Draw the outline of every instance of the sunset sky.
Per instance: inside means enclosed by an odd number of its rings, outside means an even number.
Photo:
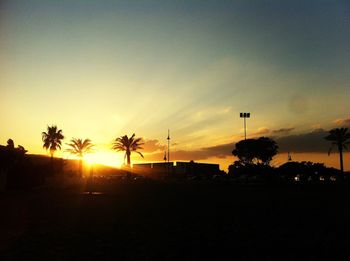
[[[47,125],[56,124],[66,137],[64,144],[72,138],[91,138],[99,152],[98,162],[119,165],[124,155],[110,151],[112,141],[119,136],[133,133],[145,139],[144,159],[134,156],[133,162],[162,161],[166,146],[167,129],[171,132],[171,160],[190,160],[220,163],[223,170],[235,159],[231,153],[235,143],[243,138],[243,122],[238,112],[251,112],[251,117],[247,122],[248,137],[268,136],[277,140],[281,153],[272,164],[279,165],[287,160],[286,152],[291,151],[293,159],[324,162],[329,166],[338,167],[338,154],[326,155],[330,144],[322,139],[332,127],[350,127],[350,2],[333,0],[285,1],[270,0],[232,1],[207,0],[99,1],[86,0],[68,1],[11,0],[0,2],[0,144],[5,144],[9,137],[33,154],[46,154],[42,147],[41,132],[46,130]],[[344,157],[346,170],[350,170],[350,154]],[[69,157],[66,152],[59,156]]]

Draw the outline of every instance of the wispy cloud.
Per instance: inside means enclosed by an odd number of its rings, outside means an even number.
[[[296,129],[293,127],[286,127],[278,129],[275,129],[275,130],[264,127],[260,127],[262,128],[257,128],[259,129],[255,132],[253,132],[253,134],[254,136],[263,135],[271,134],[276,135],[285,135]]]
[[[289,127],[291,128],[282,128],[275,130],[271,131],[275,134],[286,134],[294,130],[296,128],[292,127]]]
[[[321,128],[300,134],[276,137],[274,138],[278,145],[280,153],[288,152],[301,153],[311,153],[315,152],[320,153],[326,153],[330,145],[324,138],[329,133],[325,130]],[[226,143],[213,146],[198,148],[200,149],[188,150],[184,149],[180,150],[175,150],[171,152],[171,160],[203,160],[214,157],[219,158],[233,157],[232,152],[235,146],[235,143]],[[276,130],[270,130],[266,128],[261,128],[260,131],[261,134],[271,133],[286,134],[295,129],[293,128],[283,128]],[[146,160],[162,160],[164,155],[163,151],[152,149],[153,153],[147,155]],[[152,142],[155,147],[157,145]]]
[[[322,129],[320,124],[311,126],[313,128],[306,132],[297,134],[290,134],[297,128],[293,127],[282,127],[278,129],[272,129],[265,127],[258,128],[253,134],[253,136],[269,136],[274,139],[279,147],[279,153],[291,152],[298,153],[327,153],[328,149],[331,144],[323,138],[328,135],[328,130]],[[217,145],[202,147],[195,149],[177,148],[173,147],[171,153],[171,160],[205,160],[211,158],[215,158],[222,159],[232,157],[232,151],[235,146],[234,141]],[[148,154],[145,160],[155,160],[159,161],[163,159],[164,155],[164,151],[168,148],[164,145],[160,144],[158,140],[146,140],[145,149]],[[336,119],[333,123],[338,126],[350,126],[350,118]]]
[[[256,135],[262,135],[270,133],[271,130],[265,127],[261,127],[260,129],[259,127],[257,131],[253,133],[254,137]]]
[[[350,118],[345,118],[341,119],[338,119],[333,122],[338,126],[345,126],[349,127],[350,125]]]
[[[214,157],[219,158],[225,158],[229,156],[232,156],[232,151],[234,147],[234,143],[229,143],[227,144],[222,144],[214,146],[201,148],[200,149],[192,150],[177,150],[171,151],[171,160],[187,160],[185,161],[194,160],[203,160]],[[163,159],[164,153],[159,151],[160,152],[150,154],[145,156],[146,161],[147,160],[155,160],[159,161]]]
[[[143,149],[142,151],[146,153],[153,153],[159,151],[164,151],[166,148],[166,146],[161,144],[157,139],[153,139],[151,140],[145,140],[144,142]]]

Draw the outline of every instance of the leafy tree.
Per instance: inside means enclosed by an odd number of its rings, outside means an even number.
[[[343,150],[347,150],[347,146],[345,145],[350,144],[349,138],[350,140],[350,133],[348,132],[348,128],[336,128],[329,131],[329,135],[325,137],[325,139],[332,142],[332,146],[330,148],[328,152],[329,156],[332,149],[333,144],[337,147],[339,153],[340,161],[340,168],[342,173],[344,172],[343,161]]]
[[[42,136],[43,146],[46,150],[50,150],[51,160],[51,165],[53,169],[53,156],[57,149],[61,149],[61,143],[64,138],[63,133],[62,135],[62,130],[57,130],[57,126],[56,125],[48,126],[47,127],[47,132],[42,132]]]
[[[277,153],[278,147],[275,141],[269,138],[265,137],[261,137],[257,139],[252,139],[242,140],[235,144],[235,148],[232,152],[233,155],[239,158],[240,162],[246,164],[251,164],[255,163],[256,164],[260,163],[265,165],[269,165],[269,164],[272,159]]]
[[[71,147],[65,151],[67,151],[79,157],[80,158],[79,163],[79,172],[80,178],[82,175],[82,162],[85,155],[86,154],[92,152],[93,145],[90,139],[85,139],[85,140],[73,138],[71,139],[71,143],[67,143],[68,147],[69,146]]]
[[[130,160],[130,156],[132,152],[135,152],[139,154],[142,158],[144,157],[142,153],[137,150],[142,149],[142,145],[145,143],[142,143],[142,138],[135,138],[135,134],[133,134],[129,139],[127,135],[125,135],[120,137],[116,139],[113,143],[112,149],[116,150],[117,151],[125,151],[124,161],[126,157],[127,160],[127,164],[130,168],[131,161]]]
[[[246,140],[242,140],[235,144],[235,148],[232,152],[233,155],[239,158],[239,161],[242,163],[249,164],[253,163],[253,161],[255,157],[255,140],[253,139],[248,139]]]

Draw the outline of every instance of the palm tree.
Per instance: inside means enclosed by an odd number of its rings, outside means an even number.
[[[66,150],[72,154],[76,155],[80,158],[79,163],[79,174],[81,178],[82,176],[82,161],[85,154],[92,152],[92,149],[94,145],[92,144],[90,139],[85,139],[84,141],[81,139],[72,138],[71,141],[71,143],[67,143],[68,146],[70,146],[70,148]]]
[[[348,148],[347,147],[346,144],[350,144],[350,141],[348,141],[350,138],[350,133],[346,132],[348,131],[348,128],[336,128],[329,131],[329,135],[325,137],[325,139],[332,142],[332,145],[336,145],[338,149],[340,158],[340,168],[342,173],[344,172],[343,163],[343,150]],[[328,156],[333,148],[331,147],[328,152]]]
[[[125,151],[124,161],[126,157],[127,159],[127,164],[130,168],[130,158],[131,152],[135,152],[139,154],[142,158],[144,157],[142,153],[136,150],[140,149],[144,149],[141,146],[145,143],[142,143],[142,138],[135,138],[135,134],[133,134],[129,139],[127,135],[122,136],[118,138],[113,142],[113,147],[111,148],[117,151]]]
[[[50,150],[51,160],[51,165],[53,169],[53,158],[54,154],[57,149],[61,149],[61,142],[64,138],[63,133],[62,135],[62,130],[57,130],[57,126],[56,125],[48,126],[47,127],[47,132],[42,132],[42,141],[44,142],[43,146],[46,150]]]

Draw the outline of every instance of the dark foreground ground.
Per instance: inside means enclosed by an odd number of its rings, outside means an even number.
[[[25,192],[15,192],[0,194],[0,260],[7,260],[185,260],[201,260],[209,258],[213,260],[295,260],[299,259],[318,260],[322,257],[331,260],[350,260],[350,187],[337,185],[313,186],[299,186],[212,184],[200,182],[176,183],[138,181],[133,183],[103,182],[94,189],[104,193],[91,195],[81,194],[83,188],[76,188],[50,191],[43,189]]]

